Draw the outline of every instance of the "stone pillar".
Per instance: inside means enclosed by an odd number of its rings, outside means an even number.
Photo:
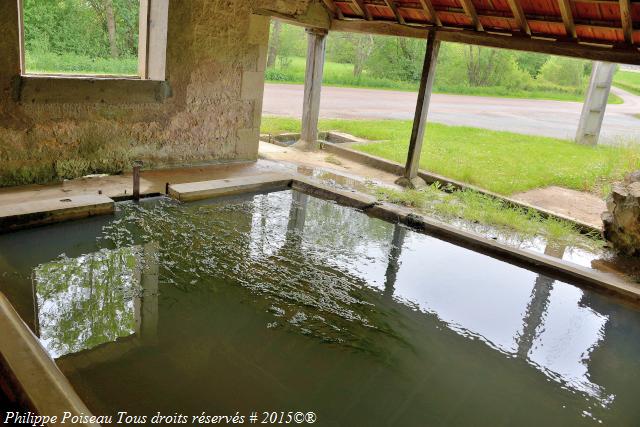
[[[424,181],[416,175],[419,167],[420,158],[427,122],[427,117],[430,101],[440,43],[436,38],[436,31],[429,31],[427,39],[427,44],[416,108],[404,175],[396,181],[396,184],[411,188],[422,187],[426,185]]]
[[[325,30],[307,29],[308,38],[307,61],[306,65],[302,120],[301,133],[301,139],[293,146],[305,150],[314,150],[319,148],[318,139],[318,123],[320,106],[321,88],[325,56],[326,40],[327,33]]]
[[[587,145],[597,145],[609,95],[616,64],[605,62],[594,61],[589,85],[582,111],[575,140],[577,143]]]

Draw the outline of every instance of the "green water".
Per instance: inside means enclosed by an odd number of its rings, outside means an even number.
[[[8,296],[95,415],[113,415],[122,410],[134,415],[175,414],[248,415],[253,411],[312,411],[318,416],[315,425],[374,426],[477,425],[508,426],[640,425],[640,312],[601,295],[485,256],[301,193],[287,191],[185,205],[163,200],[120,205],[118,215],[29,230],[0,236],[0,290]]]

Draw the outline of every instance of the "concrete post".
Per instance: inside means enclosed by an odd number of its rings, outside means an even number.
[[[404,176],[397,180],[396,184],[411,188],[416,188],[426,186],[425,182],[417,176],[419,166],[420,158],[427,122],[427,117],[434,78],[440,41],[435,38],[436,34],[435,31],[429,31],[427,39],[427,44],[416,108]]]
[[[575,141],[580,144],[589,145],[597,145],[609,95],[616,64],[605,62],[594,61],[589,85],[582,111],[579,123]]]
[[[326,40],[327,32],[323,30],[311,29],[307,29],[308,43],[304,93],[301,135],[301,139],[293,146],[305,150],[314,150],[319,148],[318,139],[318,123],[320,106],[321,88],[325,56]]]

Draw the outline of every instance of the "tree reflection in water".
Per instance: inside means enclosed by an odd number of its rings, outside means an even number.
[[[133,334],[136,329],[136,320],[134,300],[140,289],[139,252],[137,248],[125,247],[112,250],[103,249],[97,252],[74,258],[62,256],[55,260],[36,267],[33,277],[35,290],[39,333],[41,341],[53,358],[87,349]]]

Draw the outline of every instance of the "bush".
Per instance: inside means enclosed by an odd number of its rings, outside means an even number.
[[[586,84],[585,67],[585,61],[575,59],[553,56],[541,67],[540,71],[539,78],[545,81],[559,86],[582,87]]]

